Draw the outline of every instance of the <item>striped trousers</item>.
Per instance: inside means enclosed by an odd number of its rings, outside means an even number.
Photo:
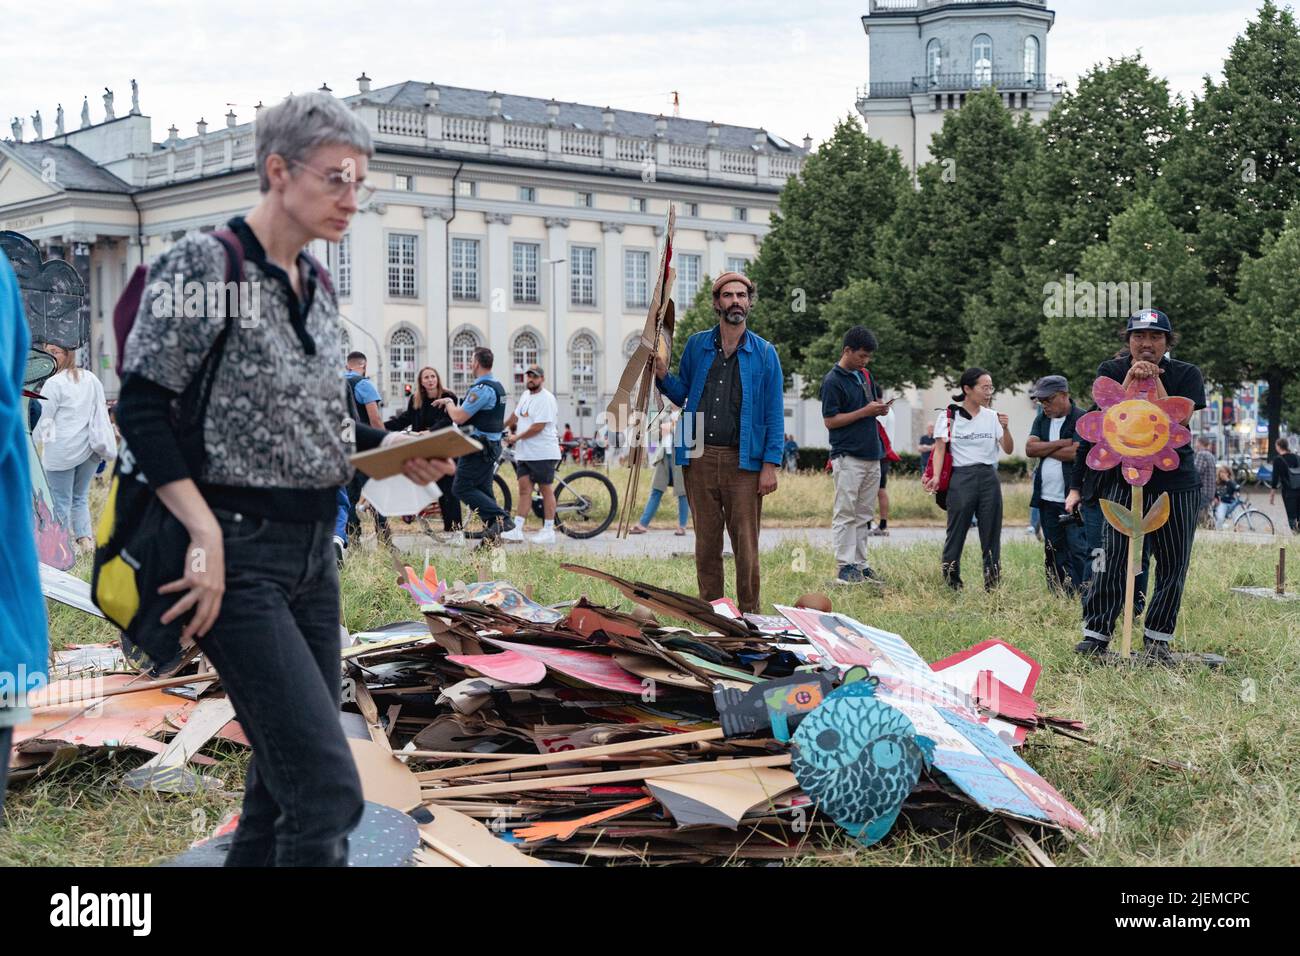
[[[1146,639],[1170,642],[1174,634],[1190,559],[1200,501],[1199,489],[1169,492],[1171,510],[1169,520],[1158,530],[1145,536],[1145,550],[1156,563],[1154,590],[1145,610],[1144,635]],[[1126,588],[1129,539],[1103,521],[1100,555],[1091,556],[1094,572],[1083,602],[1083,636],[1105,641],[1111,640],[1116,623],[1123,612]],[[1118,480],[1101,493],[1103,497],[1131,508],[1131,486]],[[1150,509],[1159,496],[1144,493],[1144,512]]]

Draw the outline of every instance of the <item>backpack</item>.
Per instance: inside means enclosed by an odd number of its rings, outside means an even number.
[[[1287,459],[1294,456],[1279,456],[1278,461],[1285,467],[1285,473],[1282,477],[1288,490],[1295,491],[1300,491],[1300,467],[1292,467]]]
[[[199,651],[192,641],[183,648],[179,640],[190,614],[163,626],[159,617],[178,599],[175,595],[157,595],[158,586],[182,578],[190,540],[188,532],[158,498],[137,466],[128,446],[123,441],[112,477],[107,500],[96,529],[91,585],[92,602],[122,631],[122,652],[133,665],[156,679],[176,672]],[[227,315],[224,325],[188,386],[173,404],[172,417],[178,443],[191,475],[197,479],[205,463],[204,426],[211,389],[235,316]],[[118,370],[120,374],[126,342],[141,305],[148,269],[143,264],[137,268],[114,309],[114,332],[118,347]],[[222,229],[213,233],[226,252],[225,283],[243,281],[243,245],[232,231]],[[307,254],[321,284],[334,295],[327,270]]]

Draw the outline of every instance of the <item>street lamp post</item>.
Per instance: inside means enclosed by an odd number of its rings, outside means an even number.
[[[543,262],[552,265],[552,280],[550,318],[551,362],[551,389],[554,394],[558,389],[558,357],[557,320],[560,289],[556,272],[556,267],[566,262],[566,258],[562,257],[554,259],[544,259]]]

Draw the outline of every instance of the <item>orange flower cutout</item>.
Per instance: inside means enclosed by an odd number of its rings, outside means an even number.
[[[1174,471],[1180,463],[1176,449],[1191,442],[1191,432],[1180,422],[1194,411],[1194,403],[1185,397],[1153,398],[1154,380],[1134,381],[1126,391],[1118,382],[1106,377],[1098,377],[1093,384],[1093,396],[1100,410],[1087,413],[1076,422],[1076,435],[1094,444],[1085,461],[1090,468],[1101,471],[1120,466],[1122,478],[1131,485],[1144,486],[1155,470]]]

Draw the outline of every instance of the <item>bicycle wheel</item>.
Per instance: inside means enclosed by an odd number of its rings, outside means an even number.
[[[494,487],[494,497],[497,503],[508,516],[512,514],[513,500],[513,495],[509,485],[505,479],[500,474],[496,474],[493,481]]]
[[[1248,507],[1234,519],[1233,530],[1237,532],[1246,531],[1251,533],[1274,534],[1274,526],[1271,518],[1263,512]]]
[[[605,475],[592,471],[575,471],[558,480],[555,486],[556,510],[555,522],[558,529],[567,536],[578,539],[592,538],[607,529],[617,514],[618,495],[613,484]]]

